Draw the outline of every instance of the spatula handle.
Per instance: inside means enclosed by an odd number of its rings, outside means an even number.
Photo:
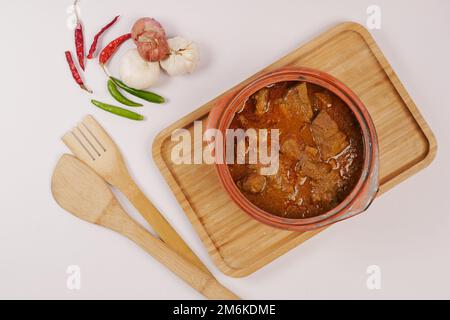
[[[119,190],[125,194],[130,201],[145,219],[163,241],[172,249],[177,253],[183,256],[205,272],[210,273],[206,267],[164,217],[152,203],[148,199],[136,184],[130,177],[130,178],[120,185]]]
[[[240,298],[220,284],[211,274],[205,272],[178,254],[161,241],[155,237],[146,230],[125,213],[115,199],[107,211],[97,223],[101,225],[114,230],[122,234],[132,240],[162,264],[168,268],[196,290],[209,299],[224,300],[236,300]]]

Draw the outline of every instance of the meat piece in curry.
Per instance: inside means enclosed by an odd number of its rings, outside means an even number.
[[[268,111],[268,94],[269,90],[266,88],[264,88],[260,90],[255,94],[256,105],[255,106],[255,112],[257,115],[261,115]]]
[[[310,100],[308,96],[308,90],[305,82],[301,83],[301,84],[294,86],[288,90],[284,98],[284,103],[281,104],[281,110],[285,117],[292,117],[301,122],[304,123],[310,122],[313,116],[313,112]]]
[[[278,216],[295,219],[313,217],[329,211],[341,202],[353,189],[360,177],[363,165],[363,142],[361,130],[354,115],[341,99],[326,89],[306,82],[281,82],[262,89],[252,95],[235,116],[230,125],[230,129],[278,129],[280,150],[278,171],[273,175],[263,176],[260,172],[261,164],[229,164],[230,173],[237,186],[249,201],[265,211]]]
[[[266,177],[262,175],[260,175],[256,173],[251,173],[245,177],[242,182],[241,188],[247,192],[255,194],[260,193],[264,190],[266,183]]]

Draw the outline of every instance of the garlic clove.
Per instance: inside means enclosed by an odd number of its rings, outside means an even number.
[[[179,37],[175,37],[167,41],[170,49],[170,53],[169,57],[164,60],[160,61],[161,66],[168,74],[172,76],[177,75],[181,75],[193,72],[197,66],[199,58],[198,48],[193,42],[183,38]]]

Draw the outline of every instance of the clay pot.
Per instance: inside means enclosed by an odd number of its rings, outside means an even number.
[[[250,216],[259,221],[271,226],[283,229],[297,231],[306,231],[316,229],[349,218],[365,211],[369,206],[377,194],[379,186],[379,156],[377,136],[373,122],[366,108],[359,98],[350,89],[337,79],[326,73],[317,70],[301,67],[303,68],[284,68],[262,74],[252,81],[233,90],[217,100],[209,115],[208,122],[208,128],[215,128],[222,132],[225,146],[225,131],[229,126],[235,114],[243,104],[251,95],[264,87],[278,82],[291,81],[302,81],[318,85],[329,90],[338,96],[353,112],[361,128],[364,144],[364,162],[361,177],[352,191],[341,203],[331,210],[315,217],[302,219],[293,219],[276,216],[259,208],[250,202],[239,190],[232,178],[226,163],[220,164],[215,164],[216,172],[224,190],[239,207]],[[222,159],[226,159],[225,153]]]

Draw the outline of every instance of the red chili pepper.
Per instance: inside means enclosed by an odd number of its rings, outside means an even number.
[[[99,56],[99,61],[101,65],[104,65],[118,49],[120,45],[126,41],[131,38],[131,33],[129,33],[121,36],[110,42],[101,52]]]
[[[84,59],[85,55],[84,48],[84,41],[83,28],[80,20],[77,13],[77,9],[76,7],[78,0],[75,0],[74,5],[74,9],[76,17],[76,22],[77,22],[74,33],[75,37],[75,45],[78,61],[83,71],[85,70]]]
[[[115,24],[119,17],[120,16],[116,16],[113,20],[106,25],[96,34],[92,43],[88,54],[87,59],[92,59],[97,47],[98,39],[99,41],[100,36],[114,24]]]
[[[65,53],[66,59],[71,71],[73,77],[76,82],[82,89],[88,91],[86,92],[92,93],[92,91],[86,87],[77,69],[73,60],[72,55],[70,51],[66,51]]]

